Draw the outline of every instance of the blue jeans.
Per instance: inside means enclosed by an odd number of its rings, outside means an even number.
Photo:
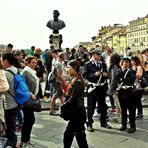
[[[18,110],[17,108],[12,108],[14,109],[5,110],[5,120],[7,128],[6,129],[6,135],[8,140],[7,145],[11,146],[15,148],[17,143],[17,137],[15,131],[16,133],[16,118]]]

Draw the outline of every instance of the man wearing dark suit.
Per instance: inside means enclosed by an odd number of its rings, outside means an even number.
[[[87,127],[88,131],[92,132],[94,131],[93,126],[93,116],[96,105],[96,102],[98,102],[98,106],[100,111],[100,123],[101,127],[107,128],[109,129],[112,127],[108,125],[106,120],[107,112],[107,108],[106,104],[105,99],[107,88],[107,73],[106,64],[102,61],[101,60],[101,53],[99,50],[95,49],[91,52],[92,56],[91,60],[84,65],[84,70],[83,77],[88,81],[87,94]],[[97,86],[94,86],[95,85]],[[93,89],[94,88],[96,89]]]

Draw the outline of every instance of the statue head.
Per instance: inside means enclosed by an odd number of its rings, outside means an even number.
[[[58,29],[59,30],[65,27],[65,25],[64,21],[63,21],[59,19],[58,18],[60,14],[58,10],[54,10],[53,13],[53,19],[48,21],[47,23],[47,27],[48,27],[53,30],[54,35],[55,34],[58,34],[59,33]]]
[[[53,16],[54,20],[58,20],[58,18],[60,14],[58,10],[54,10],[53,12]]]

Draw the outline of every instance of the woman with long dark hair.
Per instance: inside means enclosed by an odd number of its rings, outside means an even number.
[[[136,56],[132,56],[131,59],[133,69],[136,71],[136,79],[134,84],[136,89],[135,92],[136,90],[137,97],[136,106],[138,110],[138,112],[136,118],[138,119],[142,119],[143,117],[143,108],[142,103],[141,101],[144,89],[142,88],[140,84],[140,80],[143,74],[144,68],[143,70],[142,65],[140,59]]]
[[[118,122],[120,122],[121,109],[118,97],[117,96],[116,90],[118,82],[116,78],[115,77],[117,69],[121,66],[119,66],[120,60],[120,56],[116,53],[112,53],[110,56],[110,65],[108,70],[109,84],[109,88],[107,92],[108,93],[112,108],[113,109],[117,108],[116,109],[116,116],[115,120]],[[114,105],[116,104],[116,106]],[[114,103],[115,101],[115,104]],[[113,108],[114,107],[116,108]]]
[[[85,84],[84,86],[84,81],[80,73],[80,66],[78,61],[76,60],[72,60],[68,63],[67,67],[67,71],[68,73],[72,78],[72,79],[68,86],[67,96],[70,96],[68,100],[61,106],[61,112],[65,110],[70,110],[71,114],[70,115],[68,124],[64,133],[64,138],[63,140],[64,144],[64,148],[69,148],[71,147],[74,136],[75,136],[78,144],[80,148],[88,148],[87,140],[86,139],[85,128],[84,124],[86,123],[86,113],[84,105],[84,90]]]

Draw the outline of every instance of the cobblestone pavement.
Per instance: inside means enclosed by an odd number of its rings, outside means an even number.
[[[130,134],[126,132],[123,132],[119,131],[120,124],[112,121],[113,114],[110,114],[110,121],[108,122],[112,127],[112,129],[105,129],[100,127],[99,120],[97,117],[94,117],[95,122],[94,123],[95,132],[89,133],[91,132],[86,131],[89,148],[140,148],[147,148],[148,146],[148,108],[144,108],[144,119],[141,120],[137,120],[137,131],[134,133]],[[43,111],[39,113],[34,114],[36,115],[36,121],[32,131],[31,140],[34,144],[34,148],[61,148],[63,147],[63,143],[62,141],[63,137],[63,133],[65,129],[67,123],[58,116],[50,116],[48,111]],[[78,148],[75,138],[73,142],[72,148]],[[147,103],[147,96],[144,98],[146,98],[143,102]],[[20,139],[20,133],[18,133],[18,139]]]

